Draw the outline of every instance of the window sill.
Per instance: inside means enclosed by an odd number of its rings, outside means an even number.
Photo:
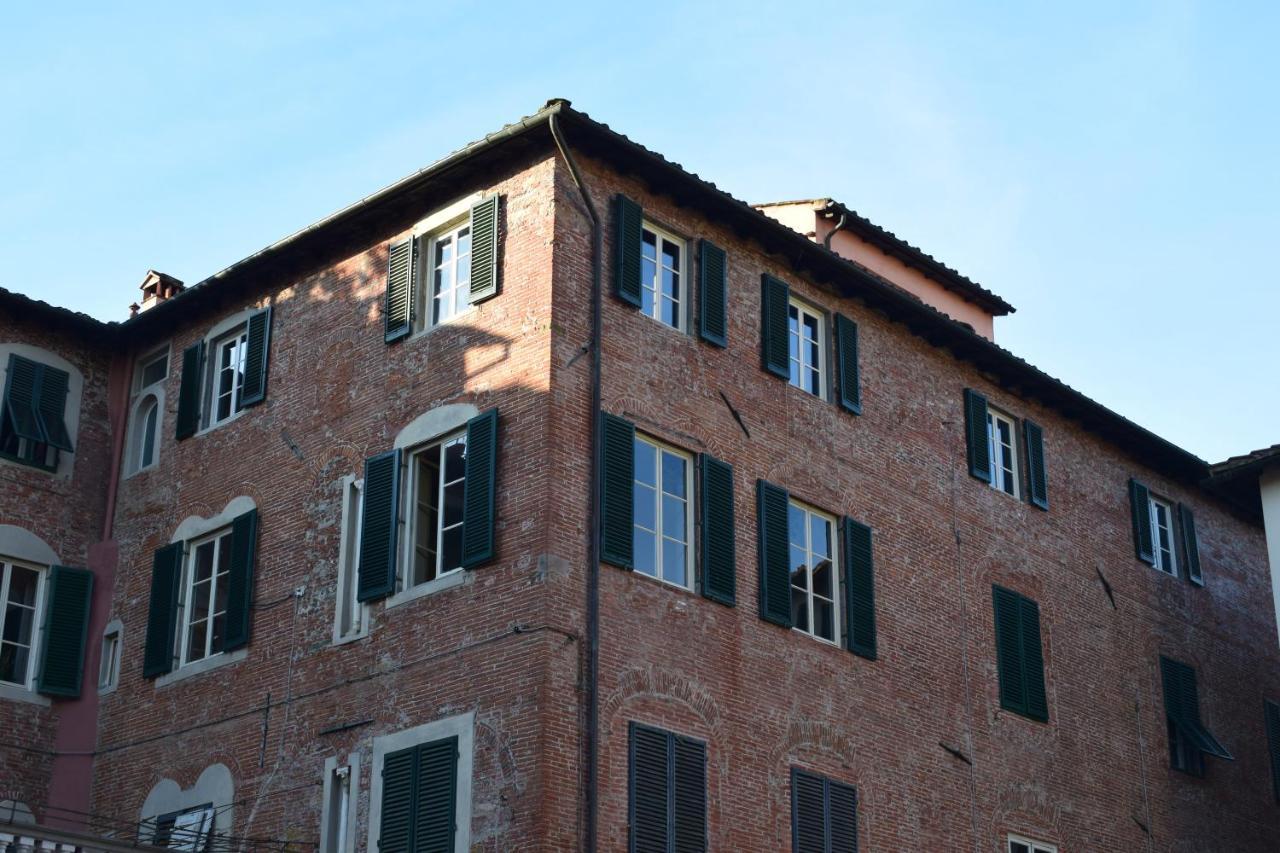
[[[471,573],[465,569],[457,570],[428,582],[411,587],[393,595],[385,599],[385,609],[390,609],[407,603],[411,601],[468,583]]]
[[[406,339],[404,343],[410,343],[426,337],[439,330],[460,324],[477,310],[475,305],[468,305],[465,309],[444,321],[416,330]]]
[[[100,685],[97,689],[97,694],[101,696],[109,695],[117,691],[118,686],[118,682],[107,685]]]
[[[369,630],[366,622],[366,626],[359,631],[354,632],[344,635],[335,634],[332,645],[337,646],[353,643],[366,638],[369,636]]]
[[[192,437],[198,437],[207,434],[225,426],[237,420],[246,413],[249,407],[243,407],[225,419],[216,423],[206,426],[197,431]]]
[[[41,695],[30,689],[11,684],[0,684],[0,700],[5,700],[47,707],[51,705],[51,701],[48,697]]]
[[[829,648],[833,648],[839,650],[843,650],[843,647],[836,641],[817,636],[801,629],[793,627],[790,629],[793,633],[807,638]]]
[[[191,678],[219,668],[243,661],[247,656],[247,648],[241,648],[229,653],[220,653],[190,664],[185,665],[171,672],[156,678],[155,683],[156,688],[162,688],[171,684]]]
[[[57,476],[58,470],[62,463],[62,457],[59,458],[59,467],[52,468],[32,462],[25,461],[15,456],[3,453],[0,453],[0,464],[5,464],[19,467],[28,470],[42,473]]]
[[[678,584],[671,581],[653,576],[641,571],[634,570],[630,573],[635,577],[642,578],[661,587],[683,593],[696,595],[696,591],[688,586]]]

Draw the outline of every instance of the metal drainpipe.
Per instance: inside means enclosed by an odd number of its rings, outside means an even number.
[[[596,846],[597,814],[599,608],[600,534],[600,497],[599,474],[601,435],[601,359],[602,301],[601,278],[602,254],[602,230],[599,215],[558,125],[556,113],[551,113],[548,122],[550,131],[592,221],[592,271],[590,359],[590,404],[591,432],[589,474],[589,542],[587,568],[585,696],[583,797],[584,851],[594,853]]]
[[[842,211],[840,217],[835,227],[823,238],[823,245],[824,249],[830,250],[830,245],[835,234],[844,228],[847,220],[847,213]]]

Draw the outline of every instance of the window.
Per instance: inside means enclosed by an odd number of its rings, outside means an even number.
[[[8,363],[4,397],[0,404],[0,456],[28,465],[50,471],[58,469],[59,451],[74,452],[67,425],[66,413],[70,384],[70,375],[67,371],[48,366],[11,353]]]
[[[347,853],[351,848],[348,843],[352,800],[352,767],[345,765],[329,767],[325,786],[326,792],[324,813],[323,840],[320,853]]]
[[[164,349],[150,354],[140,359],[135,370],[134,389],[135,393],[140,392],[165,380],[168,375],[168,350],[167,345]]]
[[[121,638],[122,630],[118,622],[104,633],[100,658],[100,669],[98,685],[100,689],[112,689],[118,684],[121,656]]]
[[[186,665],[223,652],[225,638],[228,585],[232,551],[232,530],[226,529],[206,538],[193,542],[189,550],[183,586],[182,613],[179,623],[182,627],[180,665]]]
[[[458,737],[449,737],[386,754],[383,761],[381,831],[378,850],[399,853],[432,853],[454,849],[457,797]]]
[[[1172,506],[1161,498],[1151,495],[1149,499],[1149,509],[1153,542],[1154,566],[1158,569],[1174,576],[1178,575],[1176,552],[1174,545],[1173,518]]]
[[[410,548],[402,588],[408,588],[429,582],[462,569],[463,519],[463,503],[466,468],[466,432],[458,432],[411,454],[408,461],[410,522],[407,540]]]
[[[676,329],[684,329],[685,303],[685,265],[686,243],[646,222],[642,231],[641,251],[640,306],[642,313]]]
[[[825,325],[820,313],[793,299],[789,303],[789,335],[790,383],[820,398],[824,393],[826,372],[825,359]]]
[[[1008,838],[1008,853],[1057,853],[1058,849],[1056,846],[1030,840],[1020,836],[1010,835]]]
[[[1205,771],[1204,755],[1208,754],[1231,761],[1232,756],[1205,727],[1201,719],[1195,670],[1189,665],[1161,656],[1160,661],[1169,740],[1170,764],[1173,769],[1195,776],[1203,776]]]
[[[990,486],[1017,498],[1019,493],[1018,482],[1018,466],[1016,446],[1016,426],[1011,418],[993,409],[988,408],[987,417],[987,427],[990,467]]]
[[[195,808],[159,816],[156,821],[152,845],[196,853],[209,850],[214,812],[213,804],[206,804]]]
[[[682,588],[691,588],[693,579],[693,553],[689,539],[693,527],[692,478],[692,459],[687,455],[637,434],[634,447],[634,515],[633,526],[634,570]]]
[[[791,774],[793,853],[857,853],[857,793],[855,788],[793,767]]]
[[[26,689],[33,687],[35,674],[39,615],[43,610],[45,572],[42,568],[4,559],[0,564],[0,601],[4,606],[0,613],[0,682]]]
[[[701,853],[707,849],[706,792],[706,744],[698,740],[632,722],[629,727],[629,816],[630,850],[660,853]]]
[[[206,399],[206,428],[228,421],[243,409],[242,394],[245,377],[245,359],[248,341],[247,325],[242,325],[229,334],[214,341],[212,345]]]
[[[1039,608],[1036,602],[1011,590],[993,584],[993,601],[1000,702],[1002,708],[1042,722],[1048,719]]]
[[[430,260],[426,270],[428,285],[424,297],[428,301],[427,310],[423,315],[429,318],[426,325],[434,327],[450,320],[462,313],[470,306],[471,252],[471,221],[465,218],[462,223],[449,226],[428,236],[424,241],[426,245],[426,255]]]
[[[163,384],[168,374],[168,347],[140,359],[135,369],[134,382],[134,402],[131,423],[132,430],[128,450],[128,468],[131,474],[146,469],[156,464],[158,455],[159,431],[163,408]]]
[[[840,624],[838,605],[835,536],[835,521],[830,517],[791,500],[789,504],[789,529],[792,624],[795,629],[832,643],[836,643],[836,626]]]
[[[366,632],[368,605],[358,600],[359,581],[358,572],[364,481],[351,476],[344,479],[336,602],[335,641],[363,636]]]

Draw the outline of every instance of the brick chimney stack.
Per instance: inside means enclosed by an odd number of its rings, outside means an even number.
[[[185,288],[183,282],[169,275],[149,270],[140,288],[144,294],[140,304],[136,303],[130,305],[130,316],[132,317],[148,310],[182,292]]]

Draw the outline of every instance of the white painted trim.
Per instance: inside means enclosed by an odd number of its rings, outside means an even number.
[[[472,573],[465,569],[458,569],[427,582],[404,589],[385,599],[385,608],[390,609],[424,597],[472,582]]]
[[[415,238],[430,234],[469,216],[470,210],[473,206],[485,198],[485,194],[481,192],[476,192],[437,210],[415,224],[412,233]]]
[[[56,552],[45,541],[35,534],[23,528],[14,525],[0,524],[0,559],[11,558],[19,561],[48,566],[63,564]]]
[[[138,393],[131,402],[125,451],[126,455],[126,479],[154,468],[159,464],[163,442],[164,429],[165,391],[163,382],[158,382]],[[143,466],[139,464],[143,439],[141,435],[144,423],[139,411],[149,399],[155,399],[157,408],[156,433],[153,459],[150,465]]]
[[[207,519],[193,515],[186,518],[178,525],[170,539],[170,543],[195,539],[229,525],[238,516],[256,508],[256,503],[248,496],[241,495],[232,499],[219,514]]]
[[[15,354],[67,372],[69,377],[67,398],[64,412],[65,424],[73,446],[79,448],[78,431],[84,385],[83,375],[75,366],[57,353],[23,343],[5,342],[0,344],[0,395],[7,388],[9,355]],[[57,468],[52,472],[9,459],[0,458],[0,463],[15,465],[31,471],[38,471],[62,478],[69,478],[73,472],[75,452],[59,451]]]
[[[480,414],[479,408],[471,404],[457,403],[439,406],[416,417],[396,435],[393,445],[395,449],[405,449],[430,442],[465,427],[468,421]]]
[[[197,661],[183,665],[155,679],[155,685],[157,689],[188,679],[225,666],[236,664],[246,659],[249,650],[243,647],[230,652],[219,652]]]
[[[380,832],[383,764],[386,754],[421,744],[456,736],[458,740],[456,823],[454,853],[468,853],[470,846],[474,736],[475,712],[467,713],[439,720],[399,732],[374,739],[368,814],[367,851],[377,851]]]
[[[122,621],[117,618],[112,620],[104,627],[100,640],[98,670],[98,695],[107,695],[116,691],[119,683],[121,668],[124,656],[123,651],[124,630]],[[102,670],[106,649],[106,637],[113,633],[117,633],[117,640],[115,656],[115,678],[110,684],[104,685],[102,681]]]
[[[1021,499],[1023,486],[1021,479],[1021,457],[1019,445],[1019,424],[1017,419],[996,407],[988,406],[987,438],[989,453],[989,485],[994,489],[1015,499]],[[1010,449],[1013,490],[1011,494],[1003,488],[1003,471],[1000,467],[997,457],[997,446],[1003,456],[1003,445],[997,441],[998,427],[1000,421],[1008,425],[1010,434]]]
[[[330,807],[333,775],[339,766],[339,760],[337,756],[328,757],[325,762],[322,802],[320,840],[318,853],[351,853],[355,852],[360,770],[360,753],[352,753],[344,765],[348,772],[348,803],[345,832],[337,847],[331,849],[330,828]]]
[[[792,384],[788,376],[788,383],[802,391],[823,400],[828,400],[830,392],[831,360],[832,356],[830,341],[832,336],[829,327],[830,318],[826,311],[798,297],[793,292],[788,301],[788,326],[790,309],[794,307],[801,316],[801,329],[804,314],[812,317],[816,322],[818,353],[818,380],[819,392],[815,394],[803,386]],[[804,378],[805,366],[802,348],[797,347],[802,356],[799,360],[802,382]],[[788,347],[790,352],[790,327],[788,333]],[[788,368],[792,360],[789,354]]]
[[[355,597],[358,575],[360,514],[362,510],[363,492],[363,479],[354,474],[348,474],[341,479],[342,505],[341,509],[333,631],[333,644],[338,645],[354,641],[368,636],[371,608],[367,602],[356,603],[361,612],[360,629],[349,633],[342,633],[342,621],[349,597]],[[354,487],[359,492],[361,504],[356,506],[350,498]],[[348,533],[353,530],[357,531],[355,537],[349,537]],[[348,589],[349,580],[352,588]]]
[[[817,516],[829,525],[831,544],[831,554],[833,637],[829,639],[816,634],[813,615],[815,611],[812,566],[810,566],[807,588],[807,602],[809,631],[794,626],[792,630],[829,645],[841,646],[842,604],[843,581],[841,567],[841,537],[840,522],[838,517],[791,497],[788,508],[794,507],[806,513],[805,526],[805,547],[807,559],[813,556],[812,530],[810,516]],[[788,552],[792,546],[788,530]],[[789,593],[792,588],[789,580]]]
[[[6,700],[44,706],[48,706],[52,703],[49,698],[40,694],[33,690],[6,683],[0,683],[0,700]]]
[[[656,453],[654,478],[656,486],[655,530],[646,533],[656,534],[657,540],[655,558],[659,571],[659,576],[653,576],[637,569],[635,573],[639,576],[658,581],[670,587],[692,591],[697,588],[695,577],[696,563],[695,555],[694,470],[695,459],[691,453],[646,434],[636,431],[635,439],[654,448]],[[664,452],[680,458],[684,462],[685,514],[685,584],[679,584],[663,576],[665,568],[662,564],[663,541],[667,538],[663,532],[663,499],[662,456]],[[637,482],[633,472],[633,491]],[[633,532],[637,524],[633,516]]]
[[[692,290],[689,279],[690,261],[690,241],[646,219],[642,219],[642,231],[647,230],[654,234],[658,239],[655,246],[655,265],[658,271],[658,279],[655,283],[655,312],[660,313],[662,289],[661,276],[662,262],[661,241],[672,243],[680,246],[679,290],[678,294],[679,304],[677,316],[678,324],[673,327],[657,316],[645,314],[642,309],[638,309],[641,314],[669,329],[682,333],[687,333],[692,315],[690,306]],[[645,289],[643,280],[640,289]]]
[[[1035,841],[1023,836],[1016,834],[1008,834],[1005,850],[1008,851],[1012,849],[1012,843],[1018,843],[1026,846],[1031,853],[1058,853],[1058,846],[1043,842]]]

